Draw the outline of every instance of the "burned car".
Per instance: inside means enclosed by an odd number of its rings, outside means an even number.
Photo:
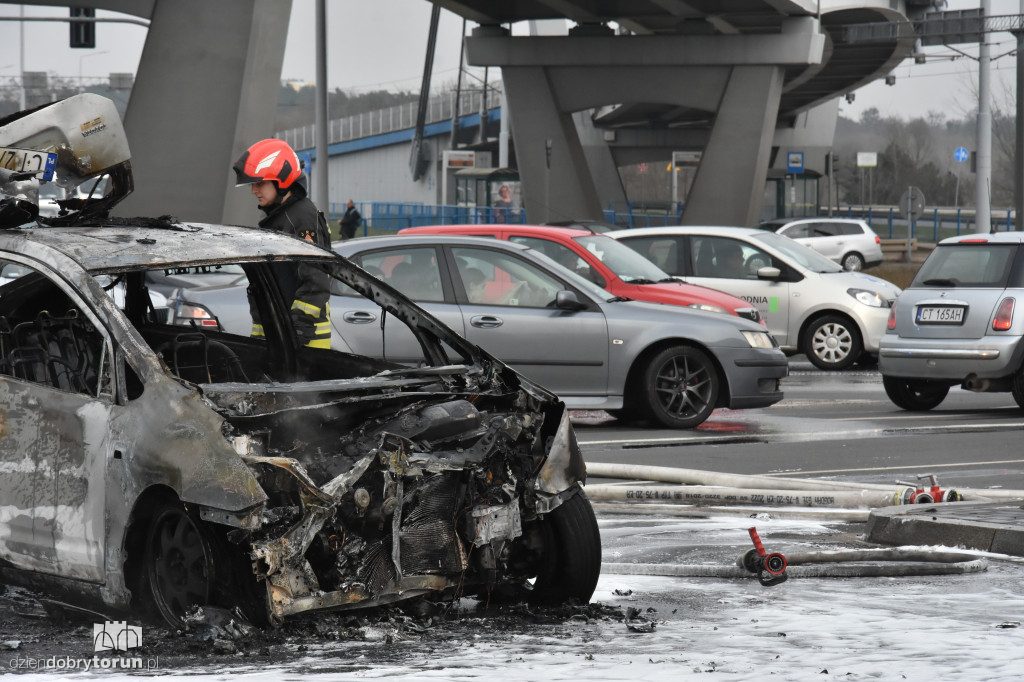
[[[110,192],[51,218],[32,218],[29,169],[2,170],[6,197],[0,207],[0,261],[18,266],[0,288],[0,547],[0,578],[111,611],[158,614],[175,626],[195,604],[239,608],[252,621],[276,623],[293,614],[315,610],[371,607],[416,597],[514,596],[541,602],[590,599],[599,576],[601,553],[597,523],[583,489],[585,468],[565,407],[553,394],[525,379],[347,260],[301,239],[259,229],[157,220],[114,219],[104,213],[132,183],[126,149],[95,172],[111,177]],[[271,266],[299,261],[314,264],[379,305],[384,324],[405,325],[420,343],[424,356],[415,366],[298,344]],[[233,335],[213,327],[171,325],[147,291],[147,274],[230,266],[244,269],[266,336]],[[25,116],[0,128],[0,147],[56,153],[56,182],[63,164],[82,161],[75,144],[120,132],[115,112],[96,96],[78,96]],[[104,130],[82,140],[87,123],[105,117]]]

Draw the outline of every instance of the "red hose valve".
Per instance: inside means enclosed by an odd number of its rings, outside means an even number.
[[[754,545],[754,549],[748,550],[740,560],[740,565],[750,572],[756,574],[761,585],[766,586],[776,585],[788,579],[786,572],[787,561],[784,555],[780,553],[767,553],[754,526],[747,530]]]

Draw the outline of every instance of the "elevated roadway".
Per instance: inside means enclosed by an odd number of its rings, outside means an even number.
[[[467,42],[467,59],[476,66],[501,66],[530,221],[537,222],[558,218],[600,218],[600,210],[609,203],[627,199],[615,168],[641,161],[670,162],[672,151],[698,151],[703,153],[683,215],[684,224],[750,224],[758,221],[767,177],[788,170],[789,150],[802,151],[804,171],[821,175],[834,131],[838,97],[887,74],[913,51],[913,31],[908,21],[932,5],[924,0],[887,1],[771,0],[720,1],[708,0],[570,0],[500,3],[483,0],[434,0],[436,4],[479,24]],[[505,26],[522,21],[561,18],[575,23],[566,36],[513,36]],[[886,40],[852,42],[846,38],[850,26],[884,23],[908,24]]]

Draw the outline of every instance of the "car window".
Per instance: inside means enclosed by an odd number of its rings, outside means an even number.
[[[682,267],[683,261],[680,257],[679,241],[675,237],[653,236],[643,236],[623,240],[625,244],[649,260],[670,275],[682,275]]]
[[[839,229],[839,234],[846,235],[853,235],[853,236],[866,234],[863,226],[857,223],[842,223],[837,225]]]
[[[748,243],[735,239],[712,236],[697,235],[692,238],[694,256],[692,267],[696,276],[732,279],[757,279],[757,270],[774,264],[770,254]]]
[[[809,223],[810,230],[808,236],[815,237],[834,237],[843,234],[841,224],[823,222]]]
[[[629,247],[607,236],[596,234],[573,238],[577,243],[581,245],[601,261],[624,282],[637,284],[659,282],[670,278],[669,274]]]
[[[1011,266],[1018,249],[1018,245],[985,243],[983,244],[951,244],[937,247],[918,272],[911,286],[920,287],[936,286],[941,287],[957,286],[974,287],[1006,287],[1009,280]],[[1021,286],[1018,281],[1010,286]]]
[[[0,260],[2,279],[0,286],[0,374],[63,391],[98,397],[112,394],[113,387],[109,349],[104,337],[92,320],[59,285],[42,273],[28,266]]]
[[[780,230],[779,233],[791,239],[806,238],[810,236],[810,225],[805,223],[803,224],[791,225]]]
[[[783,254],[794,262],[811,271],[822,273],[843,271],[842,267],[810,248],[787,238],[774,233],[759,233],[752,235],[752,239],[767,245]]]
[[[444,300],[439,266],[435,249],[431,247],[402,247],[362,255],[358,261],[365,270],[388,283],[399,291],[415,301],[422,302],[440,302]]]
[[[524,307],[545,307],[553,305],[557,292],[565,288],[563,284],[536,266],[510,254],[486,249],[455,247],[452,251],[460,278],[464,286],[466,298],[472,304]]]
[[[509,236],[509,241],[526,245],[550,258],[563,267],[601,286],[606,284],[603,278],[591,268],[585,260],[570,248],[562,244],[547,239],[517,235]]]

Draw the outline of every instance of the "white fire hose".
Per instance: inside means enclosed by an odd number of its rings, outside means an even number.
[[[908,504],[914,501],[917,489],[904,484],[892,485],[733,474],[667,467],[606,463],[587,463],[588,476],[678,484],[670,486],[635,483],[586,485],[588,498],[596,502],[677,504],[698,506],[729,505],[776,507],[817,507],[870,508]],[[950,499],[957,499],[956,492],[965,500],[988,501],[1004,499],[1024,499],[1024,490],[957,489],[944,492],[954,494]],[[931,502],[939,500],[921,497]]]

